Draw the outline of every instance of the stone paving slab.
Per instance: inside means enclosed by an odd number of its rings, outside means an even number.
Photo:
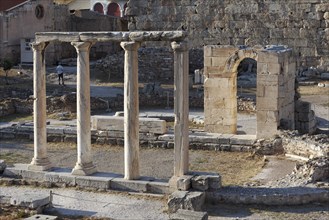
[[[127,180],[123,178],[123,175],[114,173],[100,173],[102,172],[95,173],[89,176],[77,176],[71,174],[71,169],[63,168],[53,168],[49,171],[34,171],[28,170],[29,164],[14,164],[14,166],[6,168],[3,174],[4,177],[24,179],[42,182],[49,182],[58,185],[64,184],[70,186],[76,186],[81,188],[101,190],[114,190],[136,192],[144,192],[158,194],[167,194],[171,192],[168,182],[164,182],[160,180],[157,180],[151,177],[142,177],[138,180]]]

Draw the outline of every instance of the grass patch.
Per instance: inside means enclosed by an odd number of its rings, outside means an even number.
[[[0,118],[0,122],[22,122],[31,121],[33,120],[33,116],[30,114],[13,114],[11,115],[5,116]]]
[[[211,172],[218,173],[222,176],[222,182],[224,186],[231,185],[241,185],[245,183],[250,182],[250,179],[259,173],[265,163],[263,156],[254,156],[252,157],[250,153],[238,152],[225,152],[203,151],[190,151],[190,170],[197,171]]]
[[[313,86],[299,86],[298,91],[300,94],[301,95],[328,95],[329,93],[329,87],[320,87],[316,85],[311,85]]]
[[[22,163],[26,162],[26,163],[30,162],[31,158],[26,155],[19,154],[19,153],[8,152],[0,155],[0,159],[4,160],[7,163],[5,164],[11,165],[15,163]]]

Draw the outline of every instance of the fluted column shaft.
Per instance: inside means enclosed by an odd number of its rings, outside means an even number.
[[[90,75],[89,58],[89,54],[92,43],[90,42],[72,42],[72,45],[76,48],[77,54],[77,161],[75,166],[71,174],[78,175],[88,175],[96,172],[96,168],[92,162],[91,147],[90,107]]]
[[[189,125],[188,117],[189,113],[189,89],[188,85],[189,81],[188,77],[189,71],[189,61],[188,46],[186,42],[172,42],[171,46],[174,51],[174,112],[175,116],[174,133],[174,155],[175,153],[174,162],[174,176],[181,176],[188,173],[189,167],[189,139],[188,135]]]
[[[46,79],[45,81],[46,74],[45,59],[44,54],[47,43],[32,43],[31,46],[33,50],[33,71],[34,105],[34,114],[33,112],[34,120],[34,156],[31,163],[28,167],[29,170],[47,170],[51,168],[51,164],[47,155],[47,144],[46,121]]]
[[[141,43],[135,42],[122,42],[121,46],[125,51],[124,76],[124,154],[125,174],[124,178],[129,180],[136,179],[140,178],[139,145],[139,102],[138,79],[138,53],[137,51]]]

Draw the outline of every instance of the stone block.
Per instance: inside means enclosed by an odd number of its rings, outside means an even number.
[[[50,203],[50,199],[49,195],[38,194],[32,193],[34,194],[24,193],[24,195],[16,195],[10,198],[10,204],[15,206],[31,208],[32,209],[36,209],[47,205]]]
[[[235,135],[231,134],[221,134],[219,138],[218,136],[218,143],[222,145],[225,144],[223,145],[228,144],[226,145],[230,144],[230,139]]]
[[[77,128],[73,128],[69,127],[71,128],[64,128],[63,132],[65,133],[63,134],[75,134],[76,136],[77,132]]]
[[[50,172],[46,172],[44,175],[44,180],[49,182],[56,183],[60,182],[59,174],[58,173]]]
[[[92,116],[92,129],[99,130],[120,131],[124,131],[124,117],[114,116]],[[166,133],[166,121],[158,119],[152,118],[139,118],[139,132],[146,133],[162,134]]]
[[[186,191],[190,189],[191,187],[191,180],[192,176],[190,175],[185,175],[178,177],[174,176],[169,180],[169,184],[172,189],[177,190]]]
[[[47,134],[64,134],[64,129],[63,128],[51,127],[47,127]]]
[[[256,136],[254,135],[235,135],[230,138],[230,144],[235,145],[249,145],[249,146],[253,145],[256,141]]]
[[[110,180],[114,178],[99,177],[95,176],[77,176],[76,179],[76,185],[83,188],[90,188],[97,189],[106,190],[110,188]]]
[[[77,143],[77,136],[75,135],[65,135],[63,139],[64,142],[75,143]]]
[[[169,143],[169,141],[173,142],[174,140],[174,134],[166,134],[158,136],[158,140],[164,141],[168,141]]]
[[[186,209],[196,211],[201,211],[203,206],[205,202],[205,193],[203,192],[188,192],[188,193],[185,199],[184,204],[184,209]]]
[[[171,190],[169,186],[169,184],[170,183],[166,182],[150,181],[147,185],[147,192],[158,194],[168,194],[172,191]]]
[[[208,189],[208,178],[206,176],[200,175],[202,176],[193,176],[191,180],[192,186],[192,187],[194,190],[203,191],[207,191]]]
[[[110,180],[110,189],[123,191],[142,192],[147,192],[147,186],[150,182],[151,181],[137,180],[127,180],[123,178],[115,178]]]
[[[59,183],[62,183],[68,186],[76,186],[76,176],[74,176],[70,174],[59,174]]]
[[[188,191],[175,191],[169,196],[167,204],[168,208],[168,210],[170,213],[174,213],[175,212],[179,209],[185,209],[184,202],[185,198],[187,197]]]
[[[178,209],[177,212],[172,215],[171,214],[171,219],[189,220],[208,220],[208,213],[206,212],[200,212],[188,210],[180,209]]]

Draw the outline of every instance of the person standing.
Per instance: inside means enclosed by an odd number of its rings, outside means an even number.
[[[58,77],[59,84],[60,86],[60,82],[62,79],[62,85],[64,85],[64,79],[63,75],[64,73],[64,69],[62,65],[58,62],[58,64],[56,68],[57,73]]]

